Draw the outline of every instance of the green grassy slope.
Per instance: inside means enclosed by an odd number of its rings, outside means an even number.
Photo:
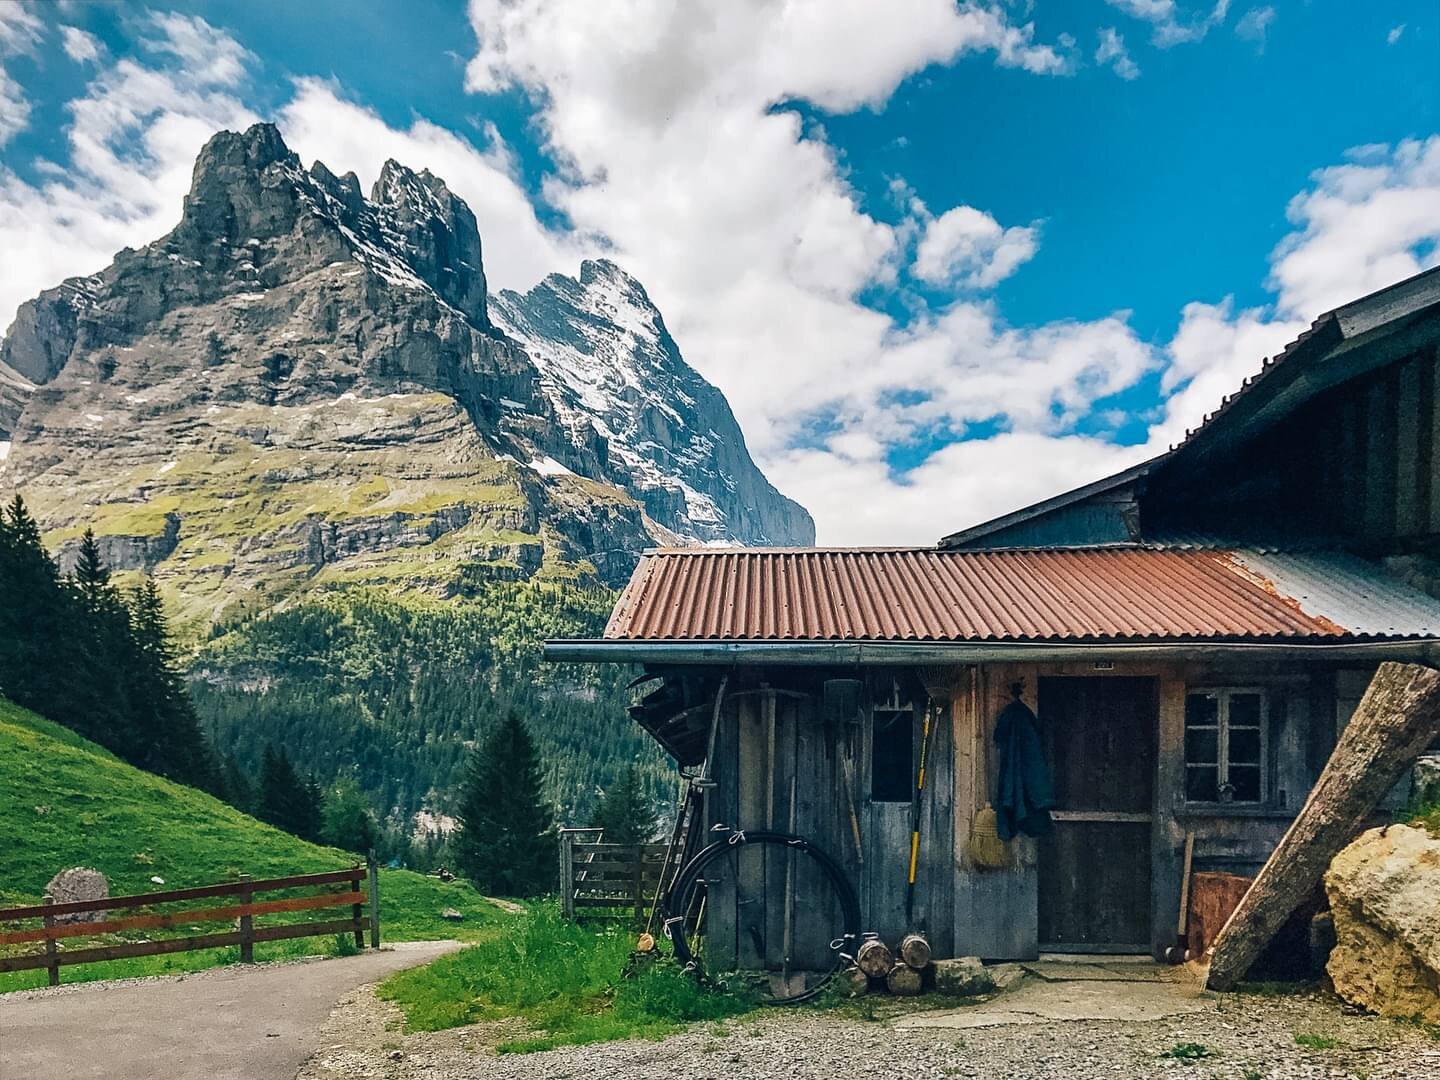
[[[112,896],[217,883],[244,871],[257,878],[323,871],[353,865],[355,855],[311,844],[257,821],[210,796],[134,768],[72,732],[0,699],[0,907],[38,902],[49,879],[60,869],[82,865],[100,870],[110,878]],[[381,872],[382,933],[389,941],[480,936],[506,916],[463,883],[447,884],[406,871]],[[230,959],[230,949],[61,969],[64,981],[198,968]],[[333,942],[274,942],[261,958],[322,951]],[[43,982],[43,972],[0,974],[0,991]],[[462,923],[445,922],[439,915],[448,906],[466,915]]]

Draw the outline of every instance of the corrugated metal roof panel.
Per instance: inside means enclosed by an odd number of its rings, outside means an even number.
[[[1244,550],[1233,553],[1236,560],[1269,582],[1280,594],[1292,598],[1306,613],[1333,622],[1355,636],[1376,637],[1419,637],[1440,636],[1440,602],[1357,556],[1340,553],[1281,553]]]
[[[646,554],[613,613],[604,637],[617,641],[718,640],[749,641],[1099,641],[1218,639],[1328,639],[1429,636],[1440,627],[1440,602],[1407,587],[1366,562],[1344,555],[1279,556],[1254,552],[1098,548],[971,551],[924,549],[672,549]]]

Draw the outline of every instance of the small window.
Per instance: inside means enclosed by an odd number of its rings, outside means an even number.
[[[1191,692],[1187,695],[1185,717],[1185,799],[1192,802],[1261,803],[1264,797],[1267,746],[1266,731],[1267,700],[1263,691],[1252,689],[1216,689]]]
[[[871,748],[872,774],[871,799],[876,802],[911,802],[915,780],[912,774],[914,714],[911,709],[886,709],[878,708],[873,711],[872,743]]]

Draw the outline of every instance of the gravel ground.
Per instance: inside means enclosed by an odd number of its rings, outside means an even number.
[[[296,1080],[336,1080],[361,1077],[400,1080],[713,1080],[742,1076],[756,1080],[834,1080],[838,1077],[976,1078],[1097,1078],[1172,1077],[1187,1080],[1332,1080],[1437,1080],[1440,1076],[1440,1044],[1414,1027],[1346,1011],[1336,1002],[1318,995],[1226,996],[1205,1012],[1153,1021],[1065,1021],[952,1030],[895,1028],[904,1010],[883,999],[877,1008],[848,1008],[833,1012],[776,1011],[719,1025],[701,1025],[660,1042],[637,1041],[561,1049],[528,1055],[495,1055],[493,1045],[524,1030],[515,1020],[431,1034],[402,1035],[398,1011],[364,988],[337,1008],[322,1036],[322,1046]],[[1210,1056],[1192,1062],[1165,1056],[1168,1050],[1185,1043],[1203,1044]],[[1334,1049],[1312,1049],[1296,1044],[1296,1033],[1320,1035],[1336,1041]]]

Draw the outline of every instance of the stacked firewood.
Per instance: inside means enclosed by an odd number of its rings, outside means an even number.
[[[909,933],[901,941],[897,953],[877,937],[867,937],[856,952],[855,965],[843,973],[846,989],[855,997],[872,990],[884,990],[896,996],[913,996],[921,993],[925,983],[926,972],[931,966],[931,949],[925,937],[917,933]]]

